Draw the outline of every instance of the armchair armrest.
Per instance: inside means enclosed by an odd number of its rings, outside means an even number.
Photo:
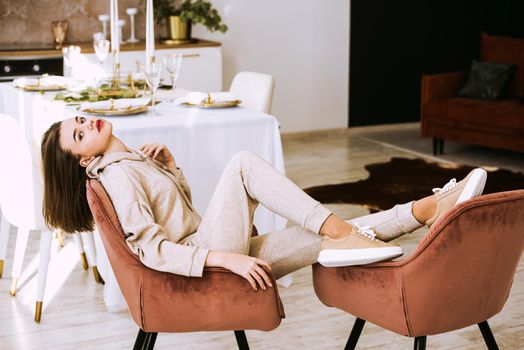
[[[466,74],[466,72],[453,72],[449,73],[428,75],[422,75],[422,81],[421,104],[422,109],[427,103],[431,101],[449,98],[453,97],[464,82]]]
[[[213,267],[206,267],[202,277],[188,277],[154,270],[144,267],[140,277],[141,283],[140,290],[141,328],[146,331],[165,332],[216,331],[242,329],[254,329],[268,331],[277,327],[285,316],[284,309],[279,296],[276,281],[273,276],[269,274],[273,287],[263,290],[254,291],[244,278],[226,269]]]

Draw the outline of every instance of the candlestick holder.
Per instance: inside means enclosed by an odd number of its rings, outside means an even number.
[[[120,63],[115,63],[113,68],[112,90],[113,89],[120,89]],[[116,56],[118,55],[114,54],[116,58]]]
[[[98,95],[102,97],[117,98],[123,97],[125,90],[121,87],[120,82],[120,63],[115,63],[113,67],[113,76],[111,82],[111,87],[102,89],[102,88],[98,89]],[[112,54],[116,57],[115,53]]]
[[[107,24],[109,21],[109,15],[105,14],[101,14],[103,15],[99,15],[98,18],[99,21],[102,22],[102,26],[104,38],[105,40],[107,37]]]
[[[135,24],[134,17],[137,13],[137,8],[127,8],[126,11],[130,18],[130,27],[131,25],[130,32],[130,38],[126,41],[129,43],[136,43],[140,41],[135,37]]]

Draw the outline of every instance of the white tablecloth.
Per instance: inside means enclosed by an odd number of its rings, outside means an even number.
[[[240,107],[213,109],[204,109],[176,106],[168,102],[164,102],[156,106],[157,116],[150,113],[132,116],[102,117],[113,123],[113,133],[130,147],[137,148],[145,143],[158,142],[165,144],[174,155],[178,166],[182,168],[191,188],[195,208],[203,215],[215,187],[224,168],[233,155],[240,151],[245,150],[258,154],[284,174],[284,165],[280,135],[277,120],[272,116]],[[67,106],[64,102],[54,101],[52,92],[44,94],[27,92],[14,88],[11,84],[1,83],[0,90],[2,112],[7,113],[18,119],[25,131],[35,153],[38,156],[41,135],[53,122],[84,114],[77,111],[75,106]],[[99,240],[97,245],[98,267],[106,283],[105,291],[106,303],[110,309],[115,311],[121,307],[123,301]],[[284,228],[286,223],[284,219],[260,206],[255,215],[255,224],[260,233],[270,232]]]

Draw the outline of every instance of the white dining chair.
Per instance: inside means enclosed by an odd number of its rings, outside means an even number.
[[[274,78],[270,75],[261,73],[244,71],[236,74],[230,87],[230,91],[241,100],[241,106],[268,114],[272,113],[271,112],[274,84]]]
[[[11,226],[5,217],[1,214],[0,215],[0,279],[3,276],[4,264],[6,257],[8,240],[9,238],[9,234],[11,227]]]
[[[10,291],[11,296],[16,296],[18,281],[20,277],[29,234],[32,229],[40,232],[39,265],[35,312],[35,321],[40,322],[41,318],[44,294],[51,249],[53,235],[50,229],[45,225],[42,214],[42,184],[40,170],[35,167],[38,162],[34,162],[24,135],[15,119],[5,114],[0,114],[0,150],[10,150],[0,152],[0,163],[6,165],[0,173],[0,206],[3,215],[2,222],[7,221],[17,228],[17,233],[12,271],[12,279]],[[95,247],[92,234],[85,235],[89,253],[93,258],[89,259],[94,263],[95,279],[98,272],[91,247]],[[9,230],[7,230],[6,238],[2,237],[0,248],[6,250]],[[78,239],[74,239],[78,248],[80,244]],[[5,251],[0,251],[3,255],[5,259]],[[83,248],[79,248],[83,253]]]

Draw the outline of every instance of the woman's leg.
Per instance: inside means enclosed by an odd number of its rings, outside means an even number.
[[[292,182],[259,157],[248,152],[241,152],[232,159],[224,171],[204,217],[192,241],[194,244],[211,249],[252,255],[263,259],[270,263],[275,264],[280,276],[315,262],[321,247],[322,238],[318,233],[334,238],[344,237],[350,235],[351,225],[342,221],[319,203],[306,194]],[[421,222],[426,222],[428,215],[435,215],[435,198],[430,196],[416,202],[397,206],[385,212],[363,217],[350,221],[380,229],[384,240],[411,231],[421,226]],[[259,202],[274,212],[300,225],[250,239],[254,212]],[[357,243],[358,247],[354,247],[354,240],[350,239],[328,244],[328,249],[369,248],[380,250],[386,248],[371,239],[362,246],[362,242]],[[361,236],[356,241],[362,240]]]
[[[277,279],[302,268],[308,266],[317,262],[321,248],[322,236],[304,229],[298,225],[295,225],[284,229],[250,238],[250,244],[249,255],[255,257],[259,258],[267,262],[271,265],[273,274]]]
[[[359,217],[348,220],[347,223],[363,227],[367,226],[373,229],[378,239],[386,242],[396,238],[406,233],[410,233],[424,225],[415,216],[412,210],[414,202],[410,202],[403,204],[395,205],[393,208],[372,214]]]
[[[304,192],[296,185],[261,158],[249,152],[239,152],[229,163],[223,173],[197,231],[191,241],[197,245],[211,249],[248,254],[254,212],[259,202],[268,209],[300,225],[305,230],[317,234],[321,232],[321,228],[331,212]],[[347,228],[348,234],[350,230],[349,225],[342,222]],[[331,232],[322,232],[329,235]]]
[[[322,246],[322,236],[306,230],[297,225],[285,229],[251,238],[249,255],[259,258],[267,262],[272,266],[273,274],[278,278],[297,270],[317,262]],[[432,195],[417,201],[395,206],[391,209],[381,212],[356,218],[348,221],[349,224],[357,224],[361,226],[371,226],[380,240],[390,240],[404,233],[411,232],[423,226],[418,220],[425,221],[433,215],[435,200]]]
[[[464,179],[457,183],[455,179],[451,180],[441,188],[433,188],[434,194],[418,200],[403,204],[397,205],[388,210],[373,214],[349,220],[348,223],[353,225],[368,226],[375,232],[377,238],[383,241],[389,241],[398,237],[405,233],[409,233],[425,225],[430,226],[440,217],[456,205],[464,201],[482,194],[487,176],[486,171],[477,167],[469,173]]]

